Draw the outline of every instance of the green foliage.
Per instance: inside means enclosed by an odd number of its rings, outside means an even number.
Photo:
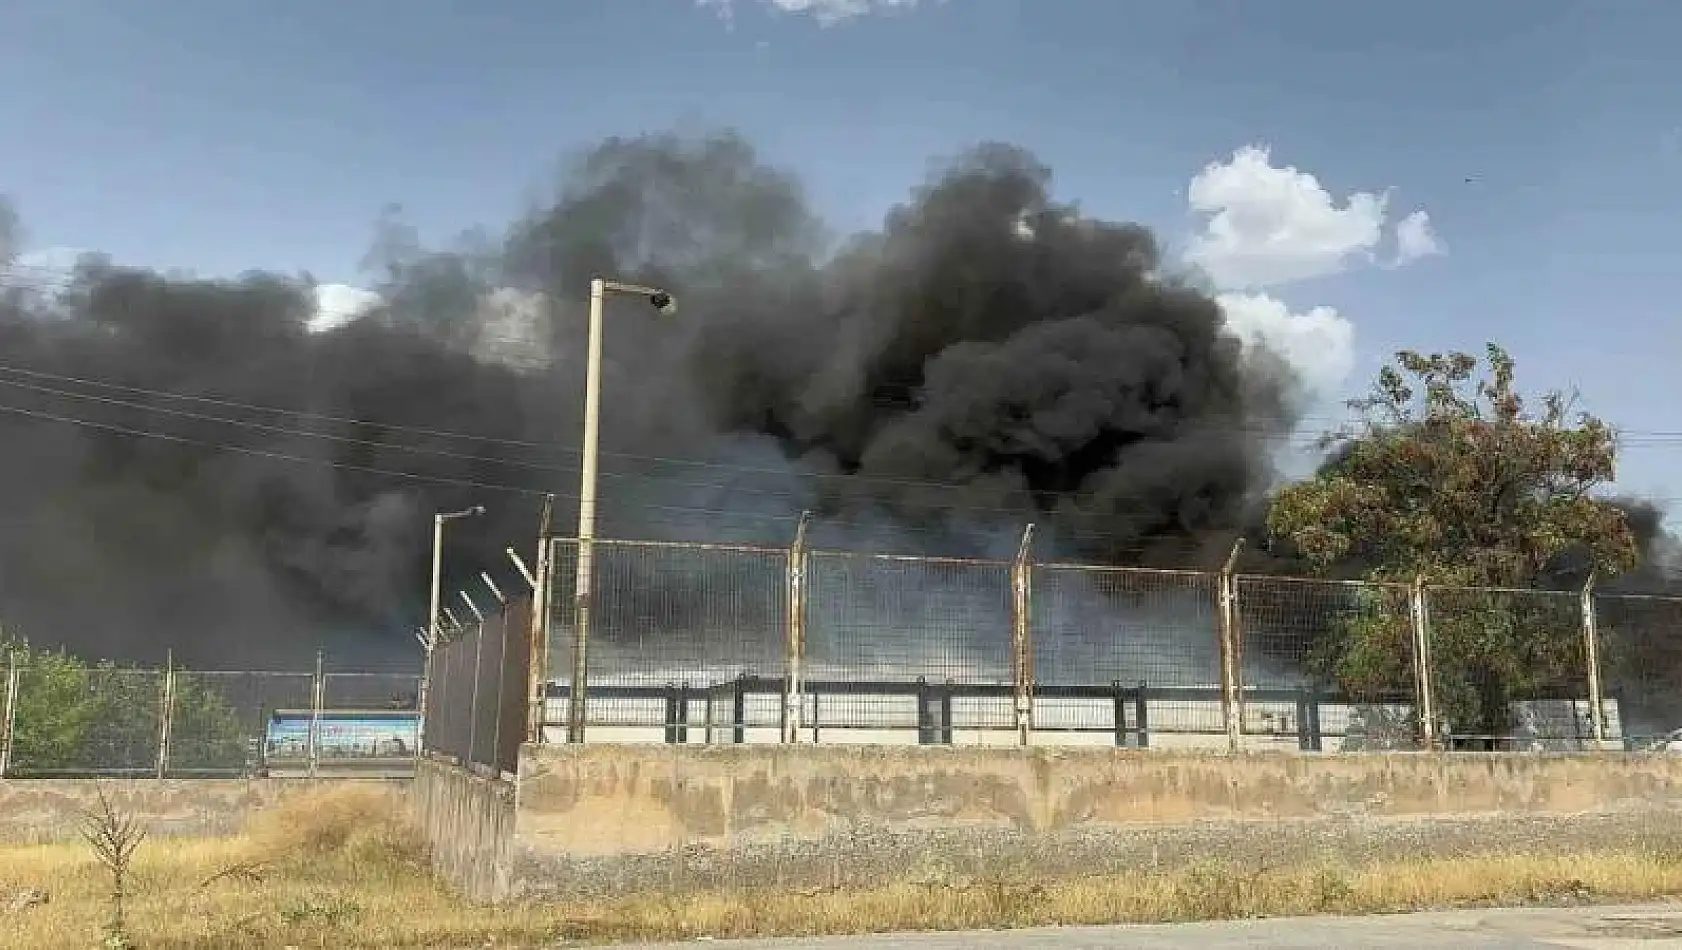
[[[1344,611],[1312,647],[1304,664],[1321,679],[1332,682],[1345,694],[1363,703],[1380,703],[1412,699],[1406,684],[1411,683],[1412,629],[1408,622],[1408,596],[1404,587],[1353,588],[1353,609]]]
[[[107,662],[90,664],[69,655],[0,642],[0,653],[9,648],[21,670],[15,707],[10,774],[149,773],[157,768],[166,676],[160,671],[126,669]],[[169,768],[172,773],[237,770],[246,762],[246,729],[227,699],[185,674],[177,675],[171,715],[171,752]]]
[[[1530,589],[1562,555],[1575,552],[1603,576],[1634,566],[1638,547],[1621,510],[1593,495],[1615,478],[1616,440],[1610,427],[1588,414],[1573,414],[1564,395],[1550,392],[1532,412],[1514,386],[1514,360],[1493,343],[1487,349],[1487,374],[1474,380],[1480,361],[1465,353],[1426,356],[1405,350],[1380,374],[1371,396],[1350,403],[1362,416],[1357,428],[1328,436],[1334,458],[1315,477],[1281,490],[1270,512],[1269,531],[1291,541],[1316,573],[1347,575],[1353,566],[1370,579],[1393,582],[1398,602],[1336,625],[1314,650],[1318,669],[1354,695],[1406,694],[1411,684],[1411,629],[1403,587],[1419,579],[1448,588],[1497,587],[1506,591],[1437,590],[1431,593],[1432,663],[1439,710],[1459,729],[1502,731],[1510,699],[1538,697],[1582,680],[1581,636],[1573,599]]]

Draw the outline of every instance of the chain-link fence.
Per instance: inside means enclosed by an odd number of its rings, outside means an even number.
[[[591,741],[694,743],[794,742],[1098,744],[1146,748],[1279,746],[1334,751],[1431,747],[1526,750],[1682,748],[1682,598],[1607,593],[1447,587],[1007,561],[666,542],[595,541],[587,626],[578,622],[577,543],[557,539],[548,555],[546,602],[535,623],[528,600],[512,601],[435,643],[426,675],[316,670],[265,672],[126,669],[27,650],[11,658],[0,681],[0,776],[208,776],[338,774],[404,770],[423,749],[501,772],[515,772],[522,741],[562,741],[569,722],[573,664],[582,635],[588,635],[583,721]]]
[[[1233,579],[1244,735],[1277,737],[1307,750],[1363,751],[1417,747],[1419,740],[1418,716],[1419,680],[1416,664],[1411,592],[1406,586],[1282,577],[1240,575]]]
[[[598,728],[601,741],[635,740],[651,729],[656,736],[717,728],[776,734],[780,727],[781,689],[755,687],[757,679],[782,676],[787,648],[787,551],[744,545],[598,540],[591,545],[593,608],[588,617],[587,722]],[[579,625],[575,609],[579,555],[577,542],[560,542],[554,548],[551,636],[555,645],[572,645]],[[550,669],[564,724],[573,664],[570,648],[555,652]]]
[[[175,675],[175,694],[169,739],[168,774],[186,777],[206,777],[245,774],[259,770],[267,754],[271,728],[314,709],[317,678],[313,673],[213,672],[178,671]],[[307,767],[307,752],[299,756]]]
[[[9,657],[0,685],[0,778],[111,776],[176,778],[364,773],[401,774],[412,768],[418,715],[415,700],[419,678],[413,675],[309,671],[204,671],[170,668],[161,670],[89,665],[63,655],[21,651]]]
[[[1178,737],[1218,736],[1224,733],[1220,704],[1221,664],[1217,586],[1215,576],[1189,572],[1042,564],[1033,571],[1030,625],[1036,676],[1034,726],[1037,731],[1140,747],[1176,741]]]
[[[1595,736],[1590,714],[1589,671],[1580,598],[1571,592],[1476,588],[1430,588],[1426,594],[1431,650],[1431,683],[1441,739],[1455,748],[1553,750],[1580,748]]]
[[[814,552],[807,561],[804,658],[805,691],[813,697],[802,711],[802,731],[823,740],[876,742],[959,733],[980,741],[986,732],[1012,729],[1014,719],[1011,572],[1010,562],[902,558],[868,554]]]
[[[1598,747],[1604,742],[1651,748],[1682,726],[1682,693],[1667,687],[1682,673],[1682,599],[1515,589],[1464,588],[1188,571],[931,557],[708,544],[593,541],[583,723],[591,741],[707,742],[1058,743],[1144,747],[1277,745],[1314,752],[1425,747],[1552,750]],[[559,741],[570,717],[571,673],[578,649],[577,542],[560,538],[553,545],[546,680],[540,705],[544,741]]]

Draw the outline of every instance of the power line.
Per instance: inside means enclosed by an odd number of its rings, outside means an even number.
[[[100,389],[252,412],[267,413],[369,429],[375,429],[439,439],[465,441],[538,450],[572,456],[582,455],[579,449],[546,442],[417,426],[246,402],[217,397],[182,393],[52,373],[0,363],[0,374],[10,374]],[[602,450],[599,455],[605,458],[693,467],[735,472],[775,475],[786,475],[788,470],[731,463]],[[968,484],[927,479],[847,473],[799,472],[804,477],[912,488],[967,489]],[[1254,427],[1235,427],[1235,431],[1266,434],[1272,430]],[[257,427],[261,424],[222,419],[216,419],[231,424]],[[141,406],[176,415],[183,411]],[[481,459],[508,464],[503,460],[477,456]],[[340,441],[346,437],[322,435]],[[307,435],[313,434],[292,430],[292,434]],[[78,394],[79,398],[100,399]]]
[[[0,385],[131,409],[233,426],[282,435],[320,439],[340,444],[521,468],[535,471],[574,474],[577,468],[416,446],[295,429],[94,395],[0,378]],[[686,481],[667,476],[611,471],[601,472],[603,478],[619,480],[644,480],[678,487],[773,497],[784,500],[803,498],[801,494],[787,490],[707,482]],[[988,515],[1019,515],[1021,508],[977,505],[954,505],[943,499],[915,499],[901,496],[896,500],[902,505]],[[1107,517],[1101,513],[1067,512],[1064,517],[1097,519]],[[789,474],[764,468],[762,471],[779,474]],[[930,482],[931,487],[945,488]]]
[[[99,430],[132,438],[157,439],[177,444],[268,459],[449,486],[515,493],[530,496],[554,495],[557,499],[578,500],[575,493],[550,492],[531,487],[427,474],[297,455],[198,439],[150,430],[13,406],[0,405],[0,412],[41,421],[49,421]],[[792,524],[798,521],[798,513],[781,514],[656,503],[639,502],[637,508],[680,515],[724,517],[740,520]],[[883,526],[849,519],[826,517],[820,520],[822,525],[870,532]],[[893,531],[913,536],[940,533],[937,529],[895,524]],[[1091,532],[1067,532],[1072,539],[1091,540],[1114,538],[1114,535]],[[1118,550],[1124,554],[1144,553],[1147,546]],[[1171,545],[1165,541],[1149,546],[1151,550],[1160,550]],[[1187,547],[1196,547],[1195,541],[1185,540]],[[1026,514],[1012,510],[1003,513]]]
[[[347,436],[219,416],[0,378],[0,384],[46,394],[296,437],[320,439],[341,444],[569,475],[578,469],[537,462]],[[557,451],[575,456],[579,452],[539,442],[403,425],[180,393],[64,375],[0,364],[0,372],[44,379],[59,380],[76,385],[257,412],[261,412],[434,437]],[[602,453],[608,456],[654,463],[698,466],[720,471],[845,481],[849,485],[881,485],[924,490],[966,490],[971,486],[937,481],[837,473],[805,472],[628,453]],[[604,471],[603,478],[657,482],[685,488],[765,496],[785,500],[802,497],[788,490],[684,480],[664,474]],[[920,507],[991,516],[1024,514],[1020,507],[954,505],[943,499],[921,499],[901,496],[894,500],[901,506]],[[1114,516],[1099,512],[1064,512],[1063,518],[1112,520]],[[731,512],[666,505],[668,510],[689,510],[720,514]],[[1106,533],[1093,533],[1083,536],[1097,540],[1114,536]],[[656,503],[643,507],[661,508]]]
[[[52,421],[139,438],[154,438],[179,444],[243,454],[270,459],[317,465],[363,473],[463,487],[541,495],[546,493],[532,489],[443,476],[435,476],[325,459],[317,459],[260,449],[199,440],[172,434],[134,428],[12,406],[0,405],[0,412],[45,421]]]
[[[535,496],[552,495],[558,499],[578,500],[575,494],[547,492],[532,487],[442,476],[309,457],[197,439],[166,433],[0,404],[0,412],[34,420],[55,422],[104,431],[133,438],[150,439],[267,459],[426,483]],[[755,521],[790,525],[799,520],[794,513],[784,515],[666,504],[639,504],[638,508],[684,515],[721,516],[740,521]],[[1166,538],[1112,550],[1112,556],[1121,557],[1150,553],[1160,556],[1170,553],[1176,546],[1183,548],[1188,558],[1198,553],[1206,553],[1207,545],[1194,538]],[[826,516],[819,521],[820,526],[873,532],[885,526]],[[895,524],[890,527],[896,534],[915,536],[947,533],[913,525]],[[1116,535],[1091,532],[1064,532],[1070,540],[1114,540]],[[1665,577],[1674,572],[1662,571]]]

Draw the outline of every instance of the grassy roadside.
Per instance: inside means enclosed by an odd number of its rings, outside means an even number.
[[[614,903],[475,908],[456,899],[427,874],[423,850],[388,799],[370,790],[336,789],[290,802],[235,839],[147,839],[135,860],[126,917],[135,943],[144,948],[540,947],[563,942],[758,936],[1120,922],[1151,922],[1324,913],[1354,913],[1474,904],[1643,899],[1682,894],[1682,851],[1621,851],[1389,863],[1357,869],[1318,865],[1256,869],[1209,864],[1172,872],[1035,884],[1006,881],[977,882],[960,887],[902,884],[864,891],[806,892],[736,891],[665,900],[647,898]],[[86,847],[67,845],[0,848],[0,949],[98,947],[109,882]],[[47,902],[8,911],[11,895],[25,888],[46,892]]]

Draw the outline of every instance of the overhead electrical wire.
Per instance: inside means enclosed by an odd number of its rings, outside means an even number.
[[[548,491],[531,486],[413,472],[406,470],[339,461],[207,440],[39,410],[0,404],[0,413],[40,421],[56,422],[138,439],[155,439],[176,444],[278,461],[328,468],[357,473],[446,486],[512,493],[533,497],[551,496],[557,499],[577,501],[577,493]],[[791,524],[800,520],[797,513],[784,514],[638,501],[637,508],[675,515],[727,518],[731,520]],[[845,518],[823,517],[823,525],[872,531],[881,526]],[[932,529],[909,525],[895,525],[894,530],[909,536],[937,533]],[[1069,537],[1077,539],[1098,539],[1112,536],[1071,530]],[[1170,550],[1174,545],[1159,542],[1150,549],[1158,551]],[[1135,554],[1143,552],[1143,547],[1117,550],[1123,554]],[[1195,548],[1195,543],[1187,540],[1187,550]],[[967,511],[959,506],[946,510]]]

